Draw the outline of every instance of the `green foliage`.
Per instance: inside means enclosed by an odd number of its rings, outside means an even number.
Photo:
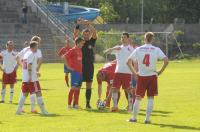
[[[200,0],[143,0],[144,14],[144,23],[151,23],[151,19],[153,20],[152,23],[173,23],[174,19],[177,18],[184,18],[187,24],[188,23],[198,23],[200,16],[200,9],[199,11]],[[100,8],[103,18],[108,22],[113,22],[114,20],[118,22],[125,22],[128,16],[130,24],[131,23],[141,23],[141,0],[75,0],[77,1],[71,0],[47,0],[50,1],[55,1],[60,2],[67,1],[73,4],[98,8]],[[109,17],[110,14],[110,19]]]
[[[117,20],[118,18],[119,20],[119,17],[118,13],[114,10],[113,5],[109,2],[102,2],[104,3],[100,3],[99,8],[100,6],[100,13],[101,17],[105,20],[103,21],[109,22],[113,22]]]
[[[200,42],[197,42],[193,44],[192,47],[197,50],[200,50]]]

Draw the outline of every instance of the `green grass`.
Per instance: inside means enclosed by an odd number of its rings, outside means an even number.
[[[143,124],[145,116],[146,98],[142,101],[141,110],[138,119],[138,123],[129,123],[125,121],[131,117],[124,109],[127,104],[123,92],[121,97],[119,106],[121,111],[117,113],[110,113],[109,110],[101,111],[97,111],[95,104],[97,99],[97,87],[96,78],[94,81],[92,95],[92,110],[67,110],[67,94],[69,89],[65,86],[63,70],[63,64],[43,64],[41,71],[41,75],[40,82],[43,89],[43,95],[47,110],[54,115],[46,117],[36,114],[31,114],[30,112],[29,98],[27,98],[24,108],[26,112],[25,114],[19,116],[15,115],[21,85],[21,81],[16,84],[13,104],[8,104],[9,94],[9,88],[7,88],[6,100],[6,104],[0,104],[0,132],[71,132],[82,131],[93,132],[97,131],[108,132],[112,131],[117,132],[133,131],[138,132],[152,131],[153,132],[168,132],[175,131],[180,132],[189,131],[200,131],[200,100],[199,102],[200,94],[200,61],[196,60],[193,61],[171,62],[164,73],[159,78],[159,96],[155,98],[154,110],[151,117],[152,124],[148,125]],[[83,84],[83,89],[81,89],[80,106],[85,109],[85,84]],[[102,65],[98,63],[95,67],[95,74]],[[18,78],[21,80],[21,74],[18,70]],[[105,88],[104,86],[103,92],[105,92]]]

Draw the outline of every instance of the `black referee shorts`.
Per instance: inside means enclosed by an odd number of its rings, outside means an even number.
[[[86,63],[82,65],[83,79],[82,81],[85,82],[92,82],[93,81],[94,69],[94,64],[92,63]]]

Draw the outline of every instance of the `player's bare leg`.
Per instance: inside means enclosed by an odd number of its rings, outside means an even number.
[[[65,81],[68,88],[69,86],[69,79],[68,74],[70,73],[65,73]]]

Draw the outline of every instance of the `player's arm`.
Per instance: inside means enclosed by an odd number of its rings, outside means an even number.
[[[30,83],[32,80],[32,63],[29,63],[28,65],[28,69],[29,81]]]
[[[136,77],[138,73],[137,72],[134,67],[134,66],[132,65],[136,63],[130,58],[128,58],[127,64],[129,68],[134,75]]]
[[[3,71],[2,63],[3,61],[3,57],[1,53],[0,54],[0,70]]]
[[[70,71],[73,71],[74,69],[70,67],[68,61],[65,57],[66,57],[66,54],[63,56],[62,57],[64,61],[64,63]]]
[[[157,72],[158,75],[160,75],[165,69],[169,63],[168,57],[164,57],[163,60],[163,64],[160,70],[158,71]]]
[[[38,73],[40,69],[43,61],[42,57],[40,57],[39,59],[38,57],[37,66],[37,71]]]
[[[97,39],[97,32],[94,26],[89,22],[85,24],[87,25],[86,26],[90,31],[92,35],[93,40],[94,39]]]
[[[117,46],[115,47],[104,50],[105,55],[106,54],[109,54],[114,51],[120,50],[121,48]]]
[[[81,21],[79,18],[77,21],[77,23],[73,31],[73,40],[75,40],[77,38],[80,31],[80,27]]]

